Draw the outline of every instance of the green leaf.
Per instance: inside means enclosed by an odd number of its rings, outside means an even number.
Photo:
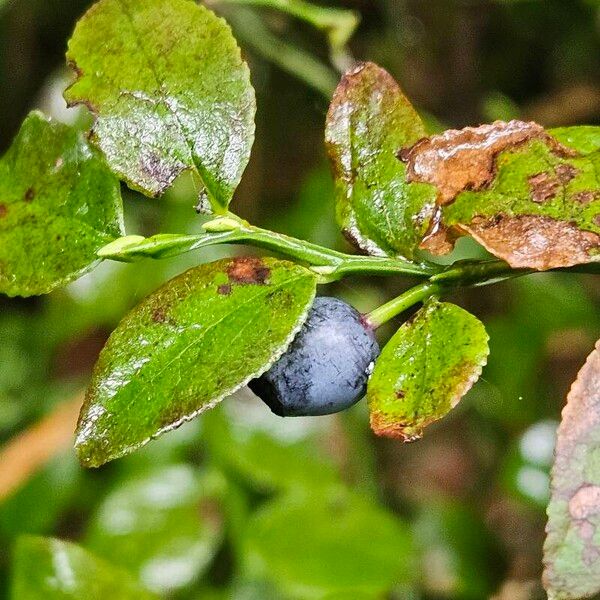
[[[193,583],[203,573],[214,557],[222,538],[223,520],[217,500],[210,493],[215,486],[209,477],[188,465],[180,464],[161,468],[127,480],[107,495],[93,518],[86,542],[87,548],[138,575],[139,580],[149,589],[157,593],[172,593]]]
[[[423,241],[422,247],[436,254],[445,254],[451,250],[456,237],[465,233],[471,235],[489,251],[515,268],[531,268],[542,270],[600,261],[600,127],[565,128],[548,133],[540,125],[518,121],[502,122],[498,121],[490,125],[449,131],[420,141],[404,154],[409,181],[434,184],[438,189],[436,226]]]
[[[282,591],[295,598],[317,599],[334,592],[355,591],[357,599],[366,593],[378,594],[382,598],[395,584],[413,582],[416,576],[413,542],[409,530],[403,522],[370,501],[339,488],[332,488],[315,494],[311,491],[280,497],[257,512],[247,524],[245,550],[246,569],[254,576],[267,576],[278,584]]]
[[[558,430],[554,464],[551,474],[551,497],[548,509],[547,537],[544,546],[544,583],[550,600],[576,600],[593,597],[600,592],[600,543],[596,533],[600,525],[600,431],[598,424],[600,417],[600,342],[598,342],[570,390]]]
[[[151,600],[157,597],[142,588],[128,572],[120,569],[96,557],[77,545],[56,539],[30,536],[23,536],[18,539],[14,553],[12,591],[12,600],[99,600]]]
[[[363,250],[372,254],[400,255],[411,258],[430,225],[435,205],[435,188],[425,184],[408,184],[406,180],[406,167],[396,156],[399,150],[414,143],[426,135],[423,123],[394,80],[386,71],[372,63],[363,63],[344,75],[334,95],[327,117],[326,142],[336,182],[336,210],[339,223],[347,236]]]
[[[379,594],[360,591],[355,589],[350,590],[328,594],[322,600],[378,600],[382,597]]]
[[[430,301],[409,321],[402,326],[383,349],[368,385],[367,395],[371,416],[371,426],[376,434],[411,441],[422,436],[424,427],[446,415],[478,379],[488,355],[488,337],[482,323],[470,313],[453,304]]]
[[[326,450],[326,441],[331,438],[330,421],[326,418],[306,418],[282,419],[274,415],[261,403],[253,403],[251,399],[231,398],[228,402],[203,417],[205,428],[204,436],[212,457],[221,465],[234,472],[261,492],[295,488],[301,485],[314,489],[341,479],[332,457]]]
[[[97,466],[128,453],[164,432],[208,409],[263,372],[281,356],[303,323],[315,295],[316,275],[303,267],[271,258],[238,258],[223,260],[193,268],[169,282],[146,299],[126,316],[111,336],[100,356],[83,407],[77,432],[76,446],[82,463],[87,466]]]
[[[561,143],[583,154],[589,154],[595,152],[600,151],[600,126],[574,126],[570,127],[555,128],[548,132]]]
[[[81,134],[70,127],[48,120],[40,112],[32,112],[25,120],[11,147],[0,161],[0,292],[13,296],[27,296],[47,293],[57,287],[75,279],[95,265],[97,249],[123,234],[122,206],[118,181],[110,172],[101,158],[93,152]]]
[[[83,472],[71,451],[61,453],[28,479],[24,484],[0,503],[0,533],[5,539],[26,533],[41,534],[52,532],[61,518],[77,500],[81,496],[83,483],[82,478]]]
[[[248,161],[254,135],[255,98],[247,66],[241,59],[240,51],[226,23],[207,9],[189,0],[99,0],[79,22],[69,44],[67,58],[79,77],[64,95],[70,105],[85,104],[97,115],[92,138],[104,152],[111,168],[136,189],[148,195],[158,195],[165,191],[182,171],[192,169],[201,177],[214,212],[225,212]]]

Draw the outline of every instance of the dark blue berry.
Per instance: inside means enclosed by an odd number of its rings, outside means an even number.
[[[307,416],[331,414],[345,409],[356,403],[364,394],[368,377],[374,362],[379,354],[379,348],[372,329],[365,323],[360,313],[341,300],[330,297],[320,297],[315,299],[303,326],[284,355],[261,377],[250,382],[249,386],[278,416]]]

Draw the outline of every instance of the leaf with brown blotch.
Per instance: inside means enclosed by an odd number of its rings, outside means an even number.
[[[551,498],[548,508],[547,536],[544,547],[544,583],[550,600],[578,600],[594,596],[600,592],[600,348],[600,340],[578,375],[569,393],[558,431],[555,460],[551,477]]]
[[[316,275],[301,265],[271,258],[237,257],[200,265],[167,282],[126,315],[111,335],[100,355],[80,414],[75,443],[80,460],[86,467],[96,467],[133,451],[157,437],[208,410],[263,373],[283,354],[304,322],[316,292]]]
[[[372,430],[378,435],[395,438],[406,442],[418,439],[427,425],[445,416],[469,390],[479,377],[488,355],[488,336],[482,323],[473,315],[453,304],[431,300],[414,317],[402,326],[383,349],[368,384],[367,395]]]
[[[325,138],[335,180],[336,217],[347,238],[365,253],[381,255],[397,255],[412,258],[429,227],[435,210],[436,191],[434,186],[407,182],[406,166],[396,159],[397,148],[412,144],[426,135],[424,124],[392,76],[382,68],[372,63],[360,63],[344,75],[334,94],[327,116]]]
[[[204,184],[200,202],[207,211],[225,213],[248,162],[254,137],[255,93],[250,82],[249,71],[228,25],[205,6],[191,0],[98,0],[79,21],[68,45],[67,60],[77,77],[64,94],[69,105],[83,104],[91,110],[95,118],[91,139],[104,154],[110,168],[133,188],[149,196],[162,195],[182,172],[190,169]]]
[[[600,153],[598,127],[573,127],[548,132],[536,123],[517,120],[448,131],[419,141],[410,147],[401,149],[398,156],[406,165],[408,182],[429,183],[437,188],[437,213],[421,247],[435,254],[444,254],[452,250],[455,238],[468,233],[494,255],[505,260],[514,268],[526,267],[542,270],[600,261]]]

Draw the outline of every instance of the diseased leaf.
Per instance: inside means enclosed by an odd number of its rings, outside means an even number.
[[[562,144],[573,149],[582,154],[589,154],[595,152],[600,151],[600,127],[596,126],[574,126],[568,127],[557,128],[549,130],[549,133]]]
[[[600,591],[600,540],[597,533],[600,526],[600,340],[571,387],[562,415],[562,421],[558,430],[554,464],[551,474],[551,497],[548,509],[547,537],[544,546],[544,583],[550,600],[579,600],[596,596]]]
[[[518,121],[498,122],[488,125],[449,131],[421,140],[399,156],[406,163],[408,181],[427,182],[436,186],[438,210],[433,224],[421,246],[437,255],[451,251],[455,237],[466,233],[472,236],[494,255],[505,260],[514,268],[527,267],[542,270],[592,262],[600,260],[600,182],[598,175],[600,165],[599,128],[589,127],[565,128],[548,134],[540,125]]]
[[[194,268],[172,280],[147,298],[125,317],[110,337],[98,360],[78,424],[76,445],[80,459],[85,466],[97,466],[130,452],[157,436],[208,409],[263,372],[281,356],[303,323],[315,294],[316,276],[304,267],[269,258],[238,258],[222,260]]]
[[[453,304],[430,301],[409,321],[404,323],[384,348],[378,360],[368,385],[367,394],[371,418],[371,426],[376,434],[411,441],[422,436],[424,427],[446,415],[478,379],[486,362],[488,353],[488,337],[482,323],[473,315]]]
[[[406,166],[396,159],[396,152],[426,135],[424,126],[419,116],[403,94],[395,80],[383,69],[372,63],[362,63],[344,75],[335,93],[327,115],[326,142],[336,182],[336,209],[338,221],[347,236],[363,250],[371,254],[401,255],[410,259],[430,225],[434,213],[436,190],[430,185],[418,183],[408,184],[406,180]]]
[[[157,195],[165,191],[182,171],[192,168],[201,176],[214,212],[225,212],[249,158],[254,134],[255,99],[247,65],[242,61],[239,49],[226,23],[207,9],[189,0],[99,0],[79,22],[69,44],[67,59],[77,73],[78,79],[66,92],[65,96],[70,105],[85,104],[97,115],[92,138],[103,151],[112,169],[136,189],[148,195]]]
[[[90,269],[97,260],[96,253],[99,248],[124,234],[123,228],[122,205],[118,180],[109,171],[103,159],[93,151],[80,133],[69,127],[49,120],[39,112],[32,112],[25,120],[11,147],[0,161],[0,292],[10,295],[28,296],[47,293],[59,286],[68,283]]]
[[[126,480],[104,499],[93,519],[86,540],[86,547],[103,557],[137,575],[139,580],[149,589],[157,593],[170,594],[193,584],[208,566],[218,550],[222,538],[224,519],[217,500],[214,496],[214,486],[208,476],[202,476],[197,469],[185,464],[177,464],[153,470],[145,475]]]
[[[17,541],[14,553],[11,599],[16,600],[104,600],[110,599],[121,600],[151,600],[157,598],[139,585],[131,574],[100,559],[75,544],[56,539],[30,536],[23,536]]]

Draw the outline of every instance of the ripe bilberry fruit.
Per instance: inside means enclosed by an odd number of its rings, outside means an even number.
[[[331,414],[345,409],[356,403],[364,394],[367,380],[375,360],[379,354],[379,348],[372,329],[364,321],[360,313],[351,306],[336,298],[328,297],[317,297],[311,307],[306,321],[287,351],[265,374],[249,383],[249,387],[279,416],[307,416]]]

